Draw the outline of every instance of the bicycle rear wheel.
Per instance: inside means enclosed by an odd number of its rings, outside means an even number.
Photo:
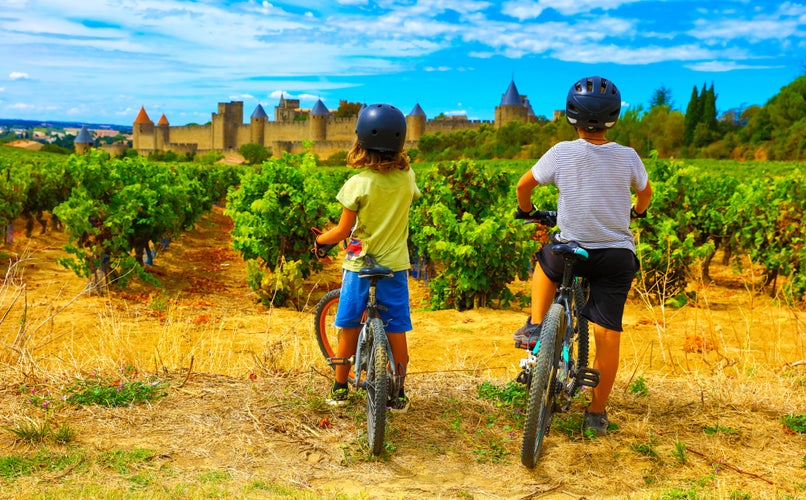
[[[368,369],[365,386],[367,397],[366,401],[368,441],[372,454],[377,455],[381,454],[383,449],[386,419],[386,414],[389,391],[391,381],[389,377],[388,367],[389,361],[384,328],[381,319],[371,319],[366,327],[370,330],[372,340],[372,355],[367,365]]]
[[[588,296],[588,287],[586,281],[580,279],[575,282],[574,287],[574,319],[576,323],[575,328],[577,351],[576,356],[577,362],[576,367],[578,371],[588,366],[589,356],[589,321],[581,315],[582,310],[586,304]]]
[[[540,336],[540,344],[537,354],[537,363],[532,374],[527,409],[521,453],[521,463],[528,468],[534,468],[540,455],[544,438],[548,434],[553,416],[556,388],[555,378],[557,369],[556,344],[559,334],[563,331],[564,315],[563,307],[558,304],[552,304],[542,323],[542,328]]]

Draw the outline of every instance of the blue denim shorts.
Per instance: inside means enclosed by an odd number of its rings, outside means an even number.
[[[377,283],[376,297],[378,303],[381,307],[379,313],[385,325],[386,331],[394,333],[412,331],[409,297],[408,278],[408,270],[395,272],[393,277],[381,279]],[[362,326],[362,318],[368,297],[369,280],[358,278],[358,272],[343,270],[341,292],[335,321],[335,325],[340,328],[357,328]]]

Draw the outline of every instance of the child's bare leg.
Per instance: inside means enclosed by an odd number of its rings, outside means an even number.
[[[593,368],[599,371],[600,376],[598,385],[593,390],[593,396],[588,411],[592,413],[604,413],[606,403],[611,392],[615,380],[619,362],[620,338],[620,332],[604,328],[599,325],[593,324],[596,352],[593,364]]]
[[[539,264],[537,264],[533,273],[532,286],[531,319],[531,324],[537,324],[541,323],[550,306],[553,301],[555,294],[557,285],[547,277]]]
[[[360,327],[356,328],[342,328],[336,352],[337,357],[349,358],[355,354],[356,345]],[[335,379],[338,384],[346,384],[349,376],[350,367],[347,363],[342,365],[336,365],[335,370]]]
[[[388,336],[393,356],[395,361],[397,373],[401,378],[401,388],[405,378],[408,361],[408,355],[407,338],[405,332],[389,332]]]

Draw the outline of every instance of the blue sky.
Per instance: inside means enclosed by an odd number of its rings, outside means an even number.
[[[684,110],[695,87],[715,85],[718,112],[764,103],[806,70],[806,2],[766,0],[653,0],[529,0],[496,2],[477,0],[332,0],[286,1],[130,0],[3,0],[0,18],[0,118],[73,121],[131,125],[142,105],[155,122],[163,112],[172,125],[209,122],[219,102],[244,101],[245,121],[260,102],[272,119],[280,94],[301,99],[301,107],[311,107],[319,98],[333,111],[342,99],[353,102],[391,102],[408,114],[418,102],[429,118],[441,114],[464,114],[470,119],[492,120],[503,93],[513,78],[521,94],[527,95],[536,114],[550,117],[555,109],[563,109],[566,92],[575,79],[596,74],[611,78],[621,90],[625,106],[647,108],[654,91],[663,86],[671,91],[674,108]]]

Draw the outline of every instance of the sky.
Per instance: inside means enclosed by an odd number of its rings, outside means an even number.
[[[621,91],[624,108],[647,110],[657,89],[669,90],[672,107],[684,112],[694,89],[714,85],[718,113],[763,104],[806,71],[806,1],[752,0],[502,0],[316,0],[300,1],[120,0],[0,0],[0,118],[131,125],[142,105],[155,123],[163,113],[172,125],[209,122],[221,102],[243,101],[245,122],[260,103],[272,120],[281,95],[300,100],[302,108],[310,108],[320,99],[330,111],[338,108],[340,101],[394,104],[408,115],[417,103],[430,119],[440,114],[463,115],[472,120],[494,120],[494,110],[512,80],[537,114],[549,117],[564,106],[568,89],[578,79],[596,74],[612,80]]]

